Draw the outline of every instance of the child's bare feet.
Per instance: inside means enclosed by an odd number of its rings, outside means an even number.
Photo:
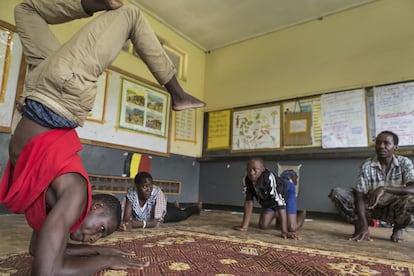
[[[283,232],[282,231],[281,236],[284,239],[288,239],[301,240],[301,237],[294,232]]]

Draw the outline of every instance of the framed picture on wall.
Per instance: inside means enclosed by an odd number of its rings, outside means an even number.
[[[161,90],[143,83],[125,78],[121,78],[121,88],[119,118],[119,127],[125,129],[154,135],[162,137],[166,137],[168,128],[167,123],[168,123],[169,101],[169,94]]]
[[[15,27],[5,22],[0,20],[0,132],[11,132],[12,127],[13,115],[15,109],[16,95],[19,96],[22,92],[26,66],[23,58],[23,51],[19,36],[15,31]]]
[[[232,151],[249,151],[260,150],[277,149],[281,147],[281,111],[279,104],[274,104],[270,105],[266,105],[246,108],[243,109],[233,110],[232,119]]]

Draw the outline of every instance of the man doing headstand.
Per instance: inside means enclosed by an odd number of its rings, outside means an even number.
[[[120,224],[110,214],[110,209],[120,209],[115,204],[109,209],[104,200],[92,199],[91,185],[78,153],[82,149],[79,138],[74,129],[83,124],[94,103],[98,78],[116,57],[127,40],[131,40],[136,51],[160,84],[164,85],[172,98],[172,106],[174,110],[179,110],[204,106],[204,103],[184,92],[174,76],[174,68],[152,30],[142,16],[138,8],[122,4],[121,0],[26,0],[15,7],[16,28],[22,42],[28,68],[23,96],[22,118],[18,124],[9,144],[9,159],[0,187],[0,201],[10,210],[17,213],[25,213],[28,223],[33,229],[30,251],[34,257],[32,269],[32,275],[89,275],[107,268],[116,269],[141,269],[149,263],[123,257],[120,253],[129,254],[118,250],[87,245],[74,246],[68,243],[68,239],[91,243],[114,232]],[[48,25],[63,23],[76,19],[91,16],[94,12],[107,10],[85,26],[62,46],[49,29]]]

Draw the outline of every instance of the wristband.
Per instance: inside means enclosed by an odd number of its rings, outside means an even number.
[[[142,222],[143,224],[142,228],[146,228],[146,221],[144,220]]]

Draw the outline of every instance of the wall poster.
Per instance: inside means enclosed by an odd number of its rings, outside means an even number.
[[[357,89],[353,90],[321,95],[322,109],[322,147],[325,148],[368,147],[366,107],[365,90],[363,89]]]
[[[394,132],[399,136],[399,146],[410,145],[414,145],[414,82],[409,82],[407,83],[403,83],[378,87],[374,87],[375,124],[376,134],[387,129]]]
[[[175,113],[175,138],[174,136],[175,141],[180,141],[196,143],[196,110],[194,109],[186,109],[188,110],[184,110],[176,112]]]
[[[234,110],[232,116],[232,151],[245,151],[261,149],[278,149],[281,145],[281,109],[279,104],[274,104],[272,105],[260,106],[238,110]]]
[[[223,110],[221,111],[213,111],[208,113],[208,118],[207,141],[207,150],[211,150],[230,149],[230,126],[231,110]]]
[[[121,87],[120,115],[119,118],[119,127],[130,130],[152,134],[158,136],[165,137],[167,129],[167,115],[169,111],[168,95],[167,93],[141,83],[136,82],[126,78],[122,78]]]

